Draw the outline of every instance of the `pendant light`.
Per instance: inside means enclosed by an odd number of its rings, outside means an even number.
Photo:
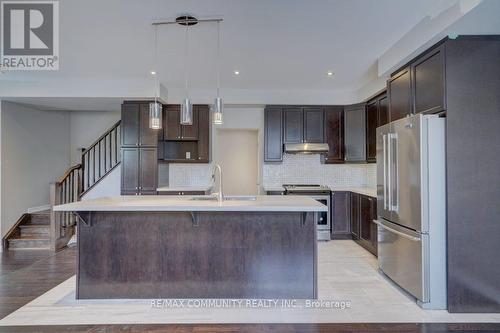
[[[191,102],[189,98],[188,91],[188,78],[189,74],[188,70],[189,48],[189,42],[188,35],[189,23],[186,16],[186,20],[185,24],[186,28],[185,33],[185,98],[181,104],[181,108],[180,125],[192,125],[193,121],[193,115]]]
[[[162,129],[162,104],[157,101],[158,97],[159,83],[159,77],[157,69],[157,53],[158,41],[157,34],[158,36],[157,26],[154,27],[154,67],[150,74],[154,76],[155,88],[155,97],[154,102],[149,103],[149,128],[154,129]]]
[[[215,99],[213,107],[213,117],[212,122],[217,125],[223,124],[223,105],[222,100],[220,96],[220,21],[217,21],[217,96]]]

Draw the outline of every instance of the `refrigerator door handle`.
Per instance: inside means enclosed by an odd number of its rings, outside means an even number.
[[[383,141],[383,190],[383,196],[384,210],[387,210],[388,207],[387,198],[387,151],[386,147],[387,143],[387,134],[382,135]]]
[[[388,199],[388,211],[392,211],[392,167],[391,169],[392,161],[392,151],[391,138],[392,134],[388,132],[386,141],[387,147],[387,177]]]
[[[391,189],[391,196],[390,211],[398,211],[399,197],[399,193],[398,174],[399,170],[398,157],[398,137],[397,133],[391,133],[390,139],[391,150],[392,154],[391,159],[391,163],[393,163],[394,167],[392,170],[391,181],[392,188]]]
[[[414,241],[418,242],[421,241],[421,238],[412,236],[394,229],[389,227],[383,223],[378,220],[373,220],[374,223],[390,232],[398,235],[404,238]]]

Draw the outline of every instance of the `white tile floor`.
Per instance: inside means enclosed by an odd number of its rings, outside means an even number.
[[[348,300],[353,304],[347,309],[324,308],[320,309],[300,308],[231,308],[227,309],[201,308],[152,308],[148,300],[92,300],[78,301],[74,299],[75,285],[75,276],[69,279],[0,321],[0,325],[100,324],[167,323],[256,323],[337,322],[500,322],[500,314],[453,314],[440,310],[423,310],[416,305],[414,301],[391,282],[379,273],[376,258],[352,241],[333,241],[319,244],[319,298],[331,300]]]

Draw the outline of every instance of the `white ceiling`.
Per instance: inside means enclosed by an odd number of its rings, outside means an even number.
[[[153,67],[153,29],[150,24],[154,20],[173,18],[182,13],[191,13],[199,17],[222,17],[222,86],[239,89],[356,89],[370,80],[377,58],[436,7],[436,0],[184,0],[105,0],[60,0],[60,70],[56,72],[16,72],[15,78],[144,79]],[[189,65],[192,88],[209,88],[215,85],[216,52],[215,45],[216,31],[215,24],[199,24],[191,29]],[[169,87],[182,87],[184,74],[184,29],[179,26],[162,26],[159,31],[159,71],[162,83]],[[242,73],[238,78],[232,74],[236,69]],[[330,70],[336,74],[331,78],[325,74]]]
[[[223,89],[240,89],[243,93],[251,90],[310,91],[327,91],[332,92],[353,91],[378,78],[377,59],[428,16],[435,15],[459,1],[479,1],[472,0],[169,0],[62,0],[60,4],[60,70],[51,72],[6,72],[0,75],[0,80],[37,83],[33,88],[43,90],[43,82],[59,82],[59,86],[69,85],[63,82],[96,82],[129,82],[151,80],[149,73],[153,67],[153,29],[150,22],[165,19],[172,19],[184,12],[200,17],[221,17],[225,20],[221,25],[222,40],[221,49],[221,84]],[[194,26],[190,33],[190,54],[189,59],[190,85],[192,89],[215,89],[216,67],[216,25],[207,23]],[[184,82],[184,31],[182,27],[174,25],[159,27],[159,65],[157,69],[162,84],[169,89],[182,89]],[[331,78],[326,75],[327,70],[335,73]],[[240,70],[240,76],[233,75],[234,70]],[[93,109],[83,105],[79,109]],[[44,94],[32,94],[26,96],[39,96]],[[70,96],[78,96],[76,91]]]

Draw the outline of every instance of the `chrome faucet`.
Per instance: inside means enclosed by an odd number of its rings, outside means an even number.
[[[213,170],[212,173],[212,180],[215,184],[215,173],[217,169],[219,173],[219,187],[218,192],[212,194],[216,196],[219,203],[220,205],[224,199],[222,184],[222,172],[221,168],[219,164],[214,164]]]

